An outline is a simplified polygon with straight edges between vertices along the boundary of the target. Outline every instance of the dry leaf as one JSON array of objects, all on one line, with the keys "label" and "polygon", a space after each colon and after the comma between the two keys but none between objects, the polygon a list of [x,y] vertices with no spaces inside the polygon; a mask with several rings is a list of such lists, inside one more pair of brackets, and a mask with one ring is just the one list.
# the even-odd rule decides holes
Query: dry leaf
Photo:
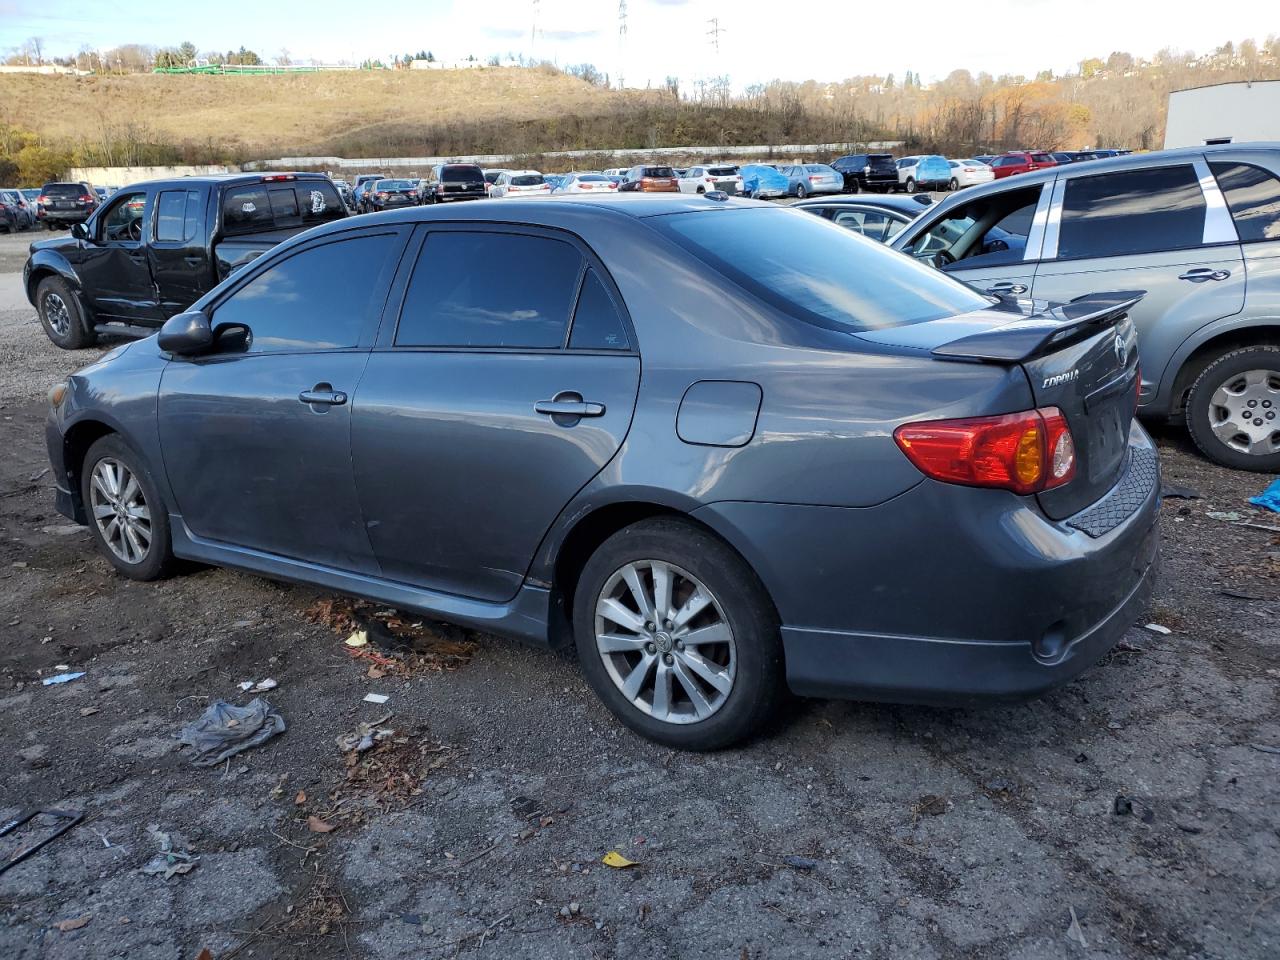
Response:
[{"label": "dry leaf", "polygon": [[295,801],[294,801],[296,805],[302,805],[306,803],[307,798],[305,792],[301,790],[299,790],[295,797]]},{"label": "dry leaf", "polygon": [[212,953],[208,948],[203,948],[195,960],[214,960]]},{"label": "dry leaf", "polygon": [[314,833],[329,833],[337,828],[314,815],[310,815],[307,820],[308,828]]},{"label": "dry leaf", "polygon": [[86,915],[78,918],[63,920],[55,923],[54,927],[62,932],[67,932],[79,929],[87,925],[91,919],[91,915]]},{"label": "dry leaf", "polygon": [[619,869],[623,869],[637,865],[637,862],[631,860],[625,857],[616,851],[609,851],[602,859],[602,863],[612,868]]},{"label": "dry leaf", "polygon": [[367,677],[375,680],[383,678],[386,675],[384,671],[375,665],[370,665],[367,672]]}]

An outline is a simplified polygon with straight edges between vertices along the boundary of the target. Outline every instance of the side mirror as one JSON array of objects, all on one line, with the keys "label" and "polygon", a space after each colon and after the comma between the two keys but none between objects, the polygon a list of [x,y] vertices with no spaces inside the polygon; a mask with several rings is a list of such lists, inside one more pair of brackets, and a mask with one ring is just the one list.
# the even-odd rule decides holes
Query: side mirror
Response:
[{"label": "side mirror", "polygon": [[158,344],[161,350],[180,356],[196,355],[205,351],[213,344],[214,337],[208,316],[203,311],[194,310],[171,317],[163,326],[158,336]]},{"label": "side mirror", "polygon": [[73,224],[70,232],[72,237],[78,240],[88,240],[90,237],[89,231],[85,223],[81,222]]}]

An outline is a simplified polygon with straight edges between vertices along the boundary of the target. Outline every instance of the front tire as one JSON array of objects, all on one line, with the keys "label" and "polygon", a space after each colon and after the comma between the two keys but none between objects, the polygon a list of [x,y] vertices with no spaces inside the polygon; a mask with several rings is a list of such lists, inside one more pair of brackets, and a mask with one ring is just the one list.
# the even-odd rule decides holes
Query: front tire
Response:
[{"label": "front tire", "polygon": [[583,672],[592,689],[619,720],[644,737],[674,748],[703,751],[728,747],[760,732],[775,714],[785,694],[783,657],[776,612],[754,572],[728,545],[703,528],[680,518],[655,518],[630,525],[606,540],[586,563],[576,586],[573,614],[575,641]]},{"label": "front tire", "polygon": [[913,178],[909,177],[905,183],[905,189],[908,194],[914,194],[917,190],[917,181]]},{"label": "front tire", "polygon": [[1229,352],[1214,360],[1195,380],[1187,399],[1185,415],[1189,431],[1198,448],[1213,462],[1237,469],[1273,473],[1280,471],[1280,346],[1255,346]]},{"label": "front tire", "polygon": [[807,191],[804,184],[797,185],[795,196],[796,195],[797,199],[805,199],[808,195]]},{"label": "front tire", "polygon": [[957,191],[961,188],[957,178],[952,177],[949,182],[948,189],[953,192]]},{"label": "front tire", "polygon": [[861,186],[858,180],[854,179],[849,187],[848,192],[855,195],[861,193]]},{"label": "front tire", "polygon": [[174,562],[167,511],[144,460],[117,434],[108,434],[90,446],[81,470],[81,497],[96,546],[117,571],[129,578],[142,581],[161,579],[170,574]]},{"label": "front tire", "polygon": [[60,348],[70,350],[80,349],[92,345],[96,340],[96,334],[88,327],[83,306],[77,292],[62,277],[50,276],[41,281],[37,288],[36,299],[37,310],[43,327],[50,340]]}]

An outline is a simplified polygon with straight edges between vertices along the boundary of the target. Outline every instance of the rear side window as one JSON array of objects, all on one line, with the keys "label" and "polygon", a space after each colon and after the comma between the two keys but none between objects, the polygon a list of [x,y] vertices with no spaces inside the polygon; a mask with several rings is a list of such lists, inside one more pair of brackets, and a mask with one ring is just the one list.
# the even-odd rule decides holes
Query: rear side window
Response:
[{"label": "rear side window", "polygon": [[318,179],[252,184],[228,190],[223,199],[223,231],[228,236],[305,226],[310,227],[345,216],[345,208],[335,187],[329,181]]},{"label": "rear side window", "polygon": [[1240,240],[1246,242],[1280,239],[1280,180],[1270,173],[1256,166],[1240,163],[1215,163],[1209,164],[1223,193],[1235,223]]},{"label": "rear side window", "polygon": [[747,209],[739,208],[656,217],[647,222],[731,280],[782,311],[824,327],[852,331],[893,328],[989,307],[989,300],[938,271],[915,262],[818,217],[782,209]]},{"label": "rear side window", "polygon": [[1193,166],[1179,165],[1071,179],[1066,183],[1058,243],[1059,259],[1110,257],[1195,247],[1202,244],[1205,218],[1205,203]]},{"label": "rear side window", "polygon": [[[441,231],[430,234],[422,249],[407,291],[395,340],[396,346],[419,346],[497,348],[558,348],[563,345],[582,264],[582,255],[570,244],[546,237],[492,232]],[[495,283],[495,270],[502,280]]]},{"label": "rear side window", "polygon": [[569,346],[573,349],[606,350],[627,350],[629,345],[622,318],[611,296],[594,269],[587,269],[574,317]]},{"label": "rear side window", "polygon": [[158,197],[156,219],[156,241],[186,242],[195,238],[199,217],[198,207],[200,196],[198,191],[161,191]]},{"label": "rear side window", "polygon": [[370,308],[373,292],[383,270],[400,241],[395,234],[351,238],[308,248],[268,268],[215,308],[213,324],[243,323],[253,332],[249,352],[291,352],[355,347]]},{"label": "rear side window", "polygon": [[260,183],[230,190],[226,193],[223,203],[223,230],[228,235],[267,231],[275,227],[269,198],[265,186]]}]

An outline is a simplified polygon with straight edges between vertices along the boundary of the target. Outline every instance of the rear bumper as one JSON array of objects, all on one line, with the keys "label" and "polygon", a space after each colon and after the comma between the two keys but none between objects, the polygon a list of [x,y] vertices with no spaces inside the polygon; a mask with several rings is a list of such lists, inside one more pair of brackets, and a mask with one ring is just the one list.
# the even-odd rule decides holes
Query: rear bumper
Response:
[{"label": "rear bumper", "polygon": [[433,194],[435,202],[447,202],[467,200],[484,199],[488,194],[482,190],[473,190],[471,191],[463,191]]},{"label": "rear bumper", "polygon": [[[997,491],[947,485],[925,480],[888,502],[867,509],[744,503],[711,504],[695,513],[735,545],[760,576],[780,615],[789,686],[798,694],[910,703],[955,704],[1037,695],[1075,677],[1099,659],[1138,618],[1149,599],[1158,567],[1159,471],[1150,471],[1145,492],[1134,503],[1124,477],[1104,499],[1125,497],[1124,519],[1095,537],[1071,525],[1074,517],[1052,522],[1028,499]],[[1154,449],[1143,429],[1134,424],[1129,445],[1146,455]]]}]

